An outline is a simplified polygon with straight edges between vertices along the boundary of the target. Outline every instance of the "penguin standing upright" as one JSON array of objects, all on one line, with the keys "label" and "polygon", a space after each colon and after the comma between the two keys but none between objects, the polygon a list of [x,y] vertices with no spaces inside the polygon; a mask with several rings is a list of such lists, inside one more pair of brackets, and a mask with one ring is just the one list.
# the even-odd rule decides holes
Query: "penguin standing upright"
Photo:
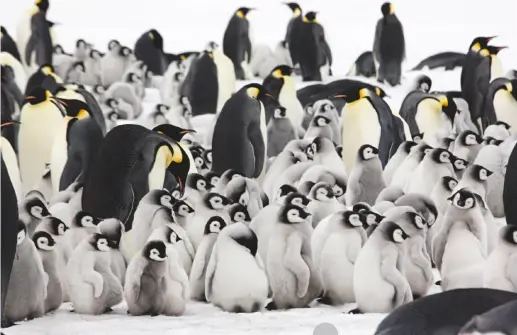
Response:
[{"label": "penguin standing upright", "polygon": [[212,59],[216,66],[217,71],[218,91],[217,106],[216,110],[219,114],[223,107],[226,102],[231,96],[235,91],[236,80],[235,71],[232,60],[223,53],[220,49],[219,45],[214,42],[208,42],[207,50],[211,52],[213,57]]},{"label": "penguin standing upright", "polygon": [[64,114],[61,108],[49,92],[41,88],[34,89],[30,96],[26,97],[24,105],[21,112],[20,121],[22,123],[18,136],[20,169],[24,192],[27,192],[36,184],[45,168],[46,164],[51,162],[51,153],[54,140],[59,128],[63,127],[63,120]]},{"label": "penguin standing upright", "polygon": [[252,53],[252,46],[249,34],[250,30],[250,25],[247,16],[248,12],[253,8],[241,7],[232,16],[224,34],[223,41],[223,53],[230,58],[234,64],[236,79],[241,80],[250,79],[250,71],[247,67],[250,62]]},{"label": "penguin standing upright", "polygon": [[[517,131],[517,80],[510,80],[506,78],[498,78],[491,82],[488,91],[485,101],[485,117],[490,125],[494,124],[498,121],[502,121],[508,124],[514,132]],[[485,139],[487,135],[485,131]]]},{"label": "penguin standing upright", "polygon": [[267,127],[267,136],[268,140],[267,147],[267,157],[273,157],[278,156],[284,149],[287,144],[292,140],[296,139],[296,130],[289,118],[288,118],[286,110],[284,107],[277,107],[274,111],[273,117],[269,120]]},{"label": "penguin standing upright", "polygon": [[290,66],[282,65],[274,68],[268,77],[266,77],[263,83],[264,88],[280,103],[280,105],[286,108],[287,115],[295,128],[296,129],[301,126],[303,119],[304,111],[302,106],[296,95],[296,89],[292,78],[293,70]]},{"label": "penguin standing upright", "polygon": [[373,54],[377,69],[377,80],[382,83],[386,80],[391,86],[399,85],[401,80],[402,68],[402,63],[405,57],[405,39],[402,24],[394,13],[394,9],[392,3],[386,2],[381,6],[381,10],[383,17],[377,23],[373,48]]},{"label": "penguin standing upright", "polygon": [[[40,10],[32,14],[30,28],[31,26],[31,34],[24,51],[23,57],[25,62],[28,67],[33,67],[33,65],[40,66],[44,64],[52,64],[53,56],[53,46],[51,34],[51,27],[50,23],[47,19],[47,10]],[[35,64],[32,63],[33,53],[35,57]]]},{"label": "penguin standing upright", "polygon": [[134,54],[137,59],[142,61],[153,74],[160,76],[164,74],[168,66],[168,64],[163,49],[163,38],[159,32],[155,29],[151,29],[139,37],[135,44],[134,50]]},{"label": "penguin standing upright", "polygon": [[[8,140],[3,135],[0,139],[0,151],[1,155],[6,167],[10,181],[14,189],[18,201],[21,201],[23,198],[22,188],[22,184],[20,176],[20,171],[18,163],[18,159],[14,150],[12,146]],[[12,122],[5,122],[0,125],[0,129],[4,130],[4,127],[8,127],[14,123]]]},{"label": "penguin standing upright", "polygon": [[317,12],[309,12],[304,16],[300,30],[300,53],[299,57],[300,67],[302,74],[303,81],[322,81],[322,71],[325,65],[329,66],[329,73],[323,73],[325,75],[330,75],[330,67],[332,64],[332,55],[328,44],[325,38],[325,33],[322,25],[317,22],[316,18]]},{"label": "penguin standing upright", "polygon": [[262,86],[258,84],[248,84],[242,88],[229,99],[217,120],[214,131],[212,143],[213,157],[213,164],[212,169],[217,173],[222,173],[229,169],[232,169],[246,177],[251,178],[256,178],[260,176],[264,169],[266,159],[266,152],[267,134],[263,101],[268,94]]}]

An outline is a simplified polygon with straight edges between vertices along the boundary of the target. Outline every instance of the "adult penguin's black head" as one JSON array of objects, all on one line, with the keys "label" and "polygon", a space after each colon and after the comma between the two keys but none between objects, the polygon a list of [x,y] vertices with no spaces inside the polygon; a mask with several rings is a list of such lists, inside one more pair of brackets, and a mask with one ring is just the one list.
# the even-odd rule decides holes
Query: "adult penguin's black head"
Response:
[{"label": "adult penguin's black head", "polygon": [[490,54],[491,55],[497,55],[500,51],[509,48],[506,46],[487,46],[486,48]]},{"label": "adult penguin's black head", "polygon": [[82,119],[91,116],[91,112],[88,104],[80,100],[72,99],[58,99],[59,103],[65,107],[66,113],[68,117],[74,117],[80,119]]},{"label": "adult penguin's black head", "polygon": [[35,3],[37,7],[38,7],[40,11],[45,12],[49,9],[49,1],[47,0],[36,0]]},{"label": "adult penguin's black head", "polygon": [[23,104],[28,103],[32,105],[36,105],[40,103],[42,103],[52,98],[52,94],[47,90],[41,87],[37,87],[33,89],[29,95],[30,96],[26,96]]},{"label": "adult penguin's black head", "polygon": [[[342,93],[334,95],[332,98],[340,98],[344,99],[348,103],[352,103],[364,98],[368,98],[372,94],[374,94],[371,90],[365,87],[355,87],[350,89],[349,89]],[[388,95],[380,88],[376,87],[375,92],[379,97],[383,98]]]},{"label": "adult penguin's black head", "polygon": [[298,15],[301,14],[302,10],[298,3],[294,2],[290,2],[286,3],[283,3],[286,5],[291,9],[294,15]]},{"label": "adult penguin's black head", "polygon": [[454,122],[455,117],[458,112],[458,109],[453,97],[447,95],[447,96],[444,95],[439,97],[439,101],[441,102],[442,106],[442,110],[446,115],[453,124]]},{"label": "adult penguin's black head", "polygon": [[389,15],[395,14],[394,13],[394,7],[392,3],[386,2],[381,7],[381,11],[384,17],[386,17]]},{"label": "adult penguin's black head", "polygon": [[419,77],[417,81],[417,88],[423,91],[424,92],[429,92],[431,88],[432,84],[432,81],[430,77],[426,75],[423,75]]},{"label": "adult penguin's black head", "polygon": [[165,135],[178,142],[181,141],[184,136],[189,133],[196,133],[196,131],[192,129],[185,129],[169,124],[161,124],[163,125],[156,126],[153,130],[153,131],[164,134]]},{"label": "adult penguin's black head", "polygon": [[291,76],[293,73],[294,69],[287,65],[281,65],[274,68],[271,73],[272,76],[279,79],[284,77],[285,76]]},{"label": "adult penguin's black head", "polygon": [[241,18],[246,18],[247,14],[255,8],[244,7],[240,7],[236,12],[236,15]]},{"label": "adult penguin's black head", "polygon": [[3,37],[4,35],[7,36],[8,36],[8,33],[4,26],[0,26],[0,31]]},{"label": "adult penguin's black head", "polygon": [[490,36],[488,37],[477,37],[471,42],[470,49],[473,51],[477,52],[482,49],[487,47],[488,43],[497,36]]},{"label": "adult penguin's black head", "polygon": [[309,23],[315,23],[316,21],[317,12],[311,11],[304,16],[303,21]]},{"label": "adult penguin's black head", "polygon": [[245,86],[240,90],[242,90],[251,98],[255,99],[264,103],[267,98],[271,98],[271,96],[267,91],[261,84],[256,83],[252,83]]},{"label": "adult penguin's black head", "polygon": [[163,38],[159,32],[155,29],[151,29],[148,33],[148,35],[156,49],[161,50],[163,50]]}]

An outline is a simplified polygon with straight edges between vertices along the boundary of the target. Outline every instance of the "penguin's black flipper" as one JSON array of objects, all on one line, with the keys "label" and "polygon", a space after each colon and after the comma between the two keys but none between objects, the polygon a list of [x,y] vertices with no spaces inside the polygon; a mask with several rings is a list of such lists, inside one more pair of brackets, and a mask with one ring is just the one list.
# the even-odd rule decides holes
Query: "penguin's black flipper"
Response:
[{"label": "penguin's black flipper", "polygon": [[260,127],[260,125],[256,122],[251,122],[248,127],[248,139],[250,140],[253,150],[255,160],[255,164],[253,177],[256,178],[260,175],[264,166],[265,156],[265,148],[264,141]]},{"label": "penguin's black flipper", "polygon": [[325,38],[324,27],[319,24],[315,24],[314,31],[316,39],[317,39],[318,43],[322,50],[324,55],[324,59],[322,59],[320,65],[324,65],[328,61],[329,66],[331,66],[333,61],[332,56],[332,54],[329,46]]},{"label": "penguin's black flipper", "polygon": [[101,108],[95,97],[89,92],[85,89],[81,88],[76,91],[80,94],[85,98],[85,101],[90,108],[91,113],[93,117],[97,123],[100,127],[103,135],[107,134],[106,133],[106,124],[104,116]]},{"label": "penguin's black flipper", "polygon": [[8,33],[4,26],[0,27],[2,33],[1,44],[0,48],[3,52],[7,52],[11,54],[14,58],[21,62],[21,57],[17,46],[15,41],[13,39]]},{"label": "penguin's black flipper", "polygon": [[49,24],[46,18],[46,13],[40,12],[31,17],[31,36],[27,44],[25,54],[26,64],[31,65],[31,57],[34,52],[36,53],[36,62],[38,66],[45,64],[52,64],[53,50],[52,40],[50,35]]},{"label": "penguin's black flipper", "polygon": [[35,50],[38,40],[37,34],[32,33],[27,43],[24,56],[25,62],[28,66],[31,66],[31,59],[32,55]]},{"label": "penguin's black flipper", "polygon": [[507,225],[517,225],[517,206],[515,206],[515,199],[517,199],[517,188],[514,186],[517,185],[517,146],[514,147],[507,164],[503,192],[503,198],[504,210],[506,218]]},{"label": "penguin's black flipper", "polygon": [[15,75],[13,69],[9,66],[1,66],[1,79],[2,87],[3,85],[14,99],[20,108],[20,110],[23,104],[24,96],[21,91],[17,84],[15,79]]},{"label": "penguin's black flipper", "polygon": [[2,322],[2,328],[5,328],[4,323],[4,310],[5,301],[17,245],[17,224],[19,217],[17,201],[16,195],[7,170],[4,160],[0,156],[1,164],[1,207],[2,209],[0,214],[1,218],[0,226],[1,225],[0,235],[2,248],[1,257],[1,300]]}]

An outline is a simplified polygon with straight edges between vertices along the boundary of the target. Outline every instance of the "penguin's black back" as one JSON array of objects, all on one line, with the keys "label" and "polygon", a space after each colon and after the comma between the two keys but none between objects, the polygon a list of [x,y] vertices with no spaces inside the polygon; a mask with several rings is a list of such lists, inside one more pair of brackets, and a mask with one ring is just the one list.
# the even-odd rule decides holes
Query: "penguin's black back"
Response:
[{"label": "penguin's black back", "polygon": [[494,100],[495,95],[500,87],[510,80],[506,78],[495,78],[490,84],[485,98],[484,111],[484,116],[486,119],[489,126],[497,122],[497,117],[495,113]]},{"label": "penguin's black back", "polygon": [[[15,102],[13,98],[2,83],[0,86],[1,92],[0,96],[1,102],[1,119],[2,123],[9,122],[13,120],[13,114],[15,110]],[[7,139],[15,151],[17,153],[16,128],[14,128],[18,125],[10,125],[1,128],[1,135]]]},{"label": "penguin's black back", "polygon": [[503,196],[504,212],[505,210],[506,221],[508,225],[517,225],[517,209],[515,205],[515,201],[517,198],[517,188],[515,187],[517,184],[517,146],[514,146],[513,150],[508,161],[504,183]]},{"label": "penguin's black back", "polygon": [[77,90],[77,92],[83,96],[85,100],[85,101],[90,109],[92,116],[96,122],[99,126],[102,132],[102,134],[106,134],[106,123],[103,112],[96,98],[89,92],[86,89],[82,88]]},{"label": "penguin's black back", "polygon": [[207,53],[203,53],[200,57],[193,61],[181,89],[181,94],[188,97],[192,108],[192,112],[193,116],[208,114],[215,114],[217,109],[218,89],[217,67],[214,62]]},{"label": "penguin's black back", "polygon": [[0,156],[1,162],[1,247],[1,297],[2,319],[3,320],[4,305],[8,286],[13,263],[16,252],[18,227],[18,214],[17,198],[4,161]]},{"label": "penguin's black back", "polygon": [[140,200],[148,191],[148,174],[151,168],[159,144],[168,142],[162,136],[144,127],[137,125],[122,125],[112,129],[105,137],[85,179],[82,200],[82,206],[84,210],[99,218],[117,218],[125,224],[127,230],[131,230],[132,217]]},{"label": "penguin's black back", "polygon": [[258,101],[247,97],[245,92],[241,91],[235,94],[228,100],[220,114],[215,125],[212,143],[212,151],[213,161],[212,170],[216,173],[222,174],[230,168],[247,177],[255,177],[255,171],[254,165],[255,161],[254,151],[249,139],[248,135],[251,128],[260,130],[260,114],[259,110],[260,106]]},{"label": "penguin's black back", "polygon": [[312,98],[312,96],[313,96],[322,92],[326,89],[327,86],[323,84],[313,84],[297,90],[297,97],[300,102],[304,107],[310,103],[314,102]]},{"label": "penguin's black back", "polygon": [[3,52],[7,52],[9,53],[21,63],[21,59],[19,51],[17,46],[15,42],[10,35],[6,31],[3,35],[1,39],[1,44],[0,48]]},{"label": "penguin's black back", "polygon": [[46,64],[53,64],[53,47],[50,32],[50,27],[49,22],[46,17],[46,12],[41,11],[32,16],[31,21],[31,36],[27,45],[25,53],[25,59],[27,64],[31,65],[32,53],[34,52],[36,56],[36,64],[39,66]]},{"label": "penguin's black back", "polygon": [[361,54],[357,59],[355,63],[357,75],[359,75],[367,77],[371,77],[375,75],[376,71],[374,62],[373,57],[373,53],[370,51],[366,51]]},{"label": "penguin's black back", "polygon": [[379,46],[380,60],[385,61],[391,61],[402,62],[405,52],[405,42],[402,25],[401,23],[395,15],[390,15],[380,21],[382,31],[379,40]]},{"label": "penguin's black back", "polygon": [[375,335],[395,335],[434,334],[457,334],[461,327],[474,316],[482,313],[513,300],[517,299],[517,294],[512,292],[481,288],[473,288],[471,289],[458,289],[430,295],[403,305],[396,309],[385,318],[378,326]]},{"label": "penguin's black back", "polygon": [[[163,75],[167,69],[168,63],[166,58],[162,50],[157,49],[150,37],[148,31],[138,38],[135,44],[134,51],[135,57],[143,62],[147,66],[148,70],[152,71],[156,75]],[[162,38],[160,36],[155,38]]]},{"label": "penguin's black back", "polygon": [[233,15],[224,34],[223,41],[223,51],[225,55],[231,59],[234,65],[237,79],[242,80],[244,79],[244,72],[242,68],[241,63],[246,60],[248,63],[251,57],[251,42],[249,38],[249,23],[247,19],[241,18],[236,15]]},{"label": "penguin's black back", "polygon": [[316,40],[317,28],[318,30],[316,23],[302,22],[302,25],[300,29],[300,36],[301,44],[299,48],[300,52],[299,56],[299,61],[303,79],[305,81],[321,81],[320,66],[322,62],[320,50],[318,49],[319,45]]},{"label": "penguin's black back", "polygon": [[300,48],[303,42],[302,33],[302,27],[304,23],[301,15],[289,21],[289,23],[286,38],[293,65],[299,64],[300,52]]},{"label": "penguin's black back", "polygon": [[443,67],[447,70],[451,70],[457,67],[462,67],[465,61],[466,57],[465,53],[451,52],[443,52],[428,57],[423,60],[416,66],[412,70],[412,71],[424,69],[422,68],[427,67],[430,69],[434,69],[439,67]]}]

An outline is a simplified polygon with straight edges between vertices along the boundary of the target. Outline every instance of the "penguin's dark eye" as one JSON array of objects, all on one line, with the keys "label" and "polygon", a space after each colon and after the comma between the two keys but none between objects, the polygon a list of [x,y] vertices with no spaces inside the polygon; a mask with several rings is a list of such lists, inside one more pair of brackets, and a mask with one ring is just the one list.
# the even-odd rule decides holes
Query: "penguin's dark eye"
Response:
[{"label": "penguin's dark eye", "polygon": [[474,200],[472,198],[468,198],[465,202],[465,207],[467,208],[471,208],[474,204]]},{"label": "penguin's dark eye", "polygon": [[173,232],[172,234],[171,232],[169,239],[170,239],[170,243],[175,243],[177,240],[177,234]]},{"label": "penguin's dark eye", "polygon": [[21,230],[23,231],[18,232],[17,237],[17,245],[20,245],[24,240],[26,236],[26,234],[25,230]]},{"label": "penguin's dark eye", "polygon": [[344,194],[343,190],[340,186],[336,185],[333,186],[333,191],[335,195],[339,197],[340,196]]},{"label": "penguin's dark eye", "polygon": [[206,182],[203,180],[199,180],[197,184],[198,184],[198,188],[201,189],[205,189],[206,187]]},{"label": "penguin's dark eye", "polygon": [[219,232],[220,230],[220,224],[217,222],[213,222],[210,227],[210,231],[213,232]]},{"label": "penguin's dark eye", "polygon": [[452,180],[450,181],[449,182],[449,187],[451,190],[455,188],[457,185],[458,184],[457,181],[453,180]]},{"label": "penguin's dark eye", "polygon": [[488,172],[484,169],[481,169],[479,173],[480,180],[486,180],[488,178],[487,173]]},{"label": "penguin's dark eye", "polygon": [[313,107],[309,106],[306,108],[306,112],[310,115],[314,114],[313,113]]}]

